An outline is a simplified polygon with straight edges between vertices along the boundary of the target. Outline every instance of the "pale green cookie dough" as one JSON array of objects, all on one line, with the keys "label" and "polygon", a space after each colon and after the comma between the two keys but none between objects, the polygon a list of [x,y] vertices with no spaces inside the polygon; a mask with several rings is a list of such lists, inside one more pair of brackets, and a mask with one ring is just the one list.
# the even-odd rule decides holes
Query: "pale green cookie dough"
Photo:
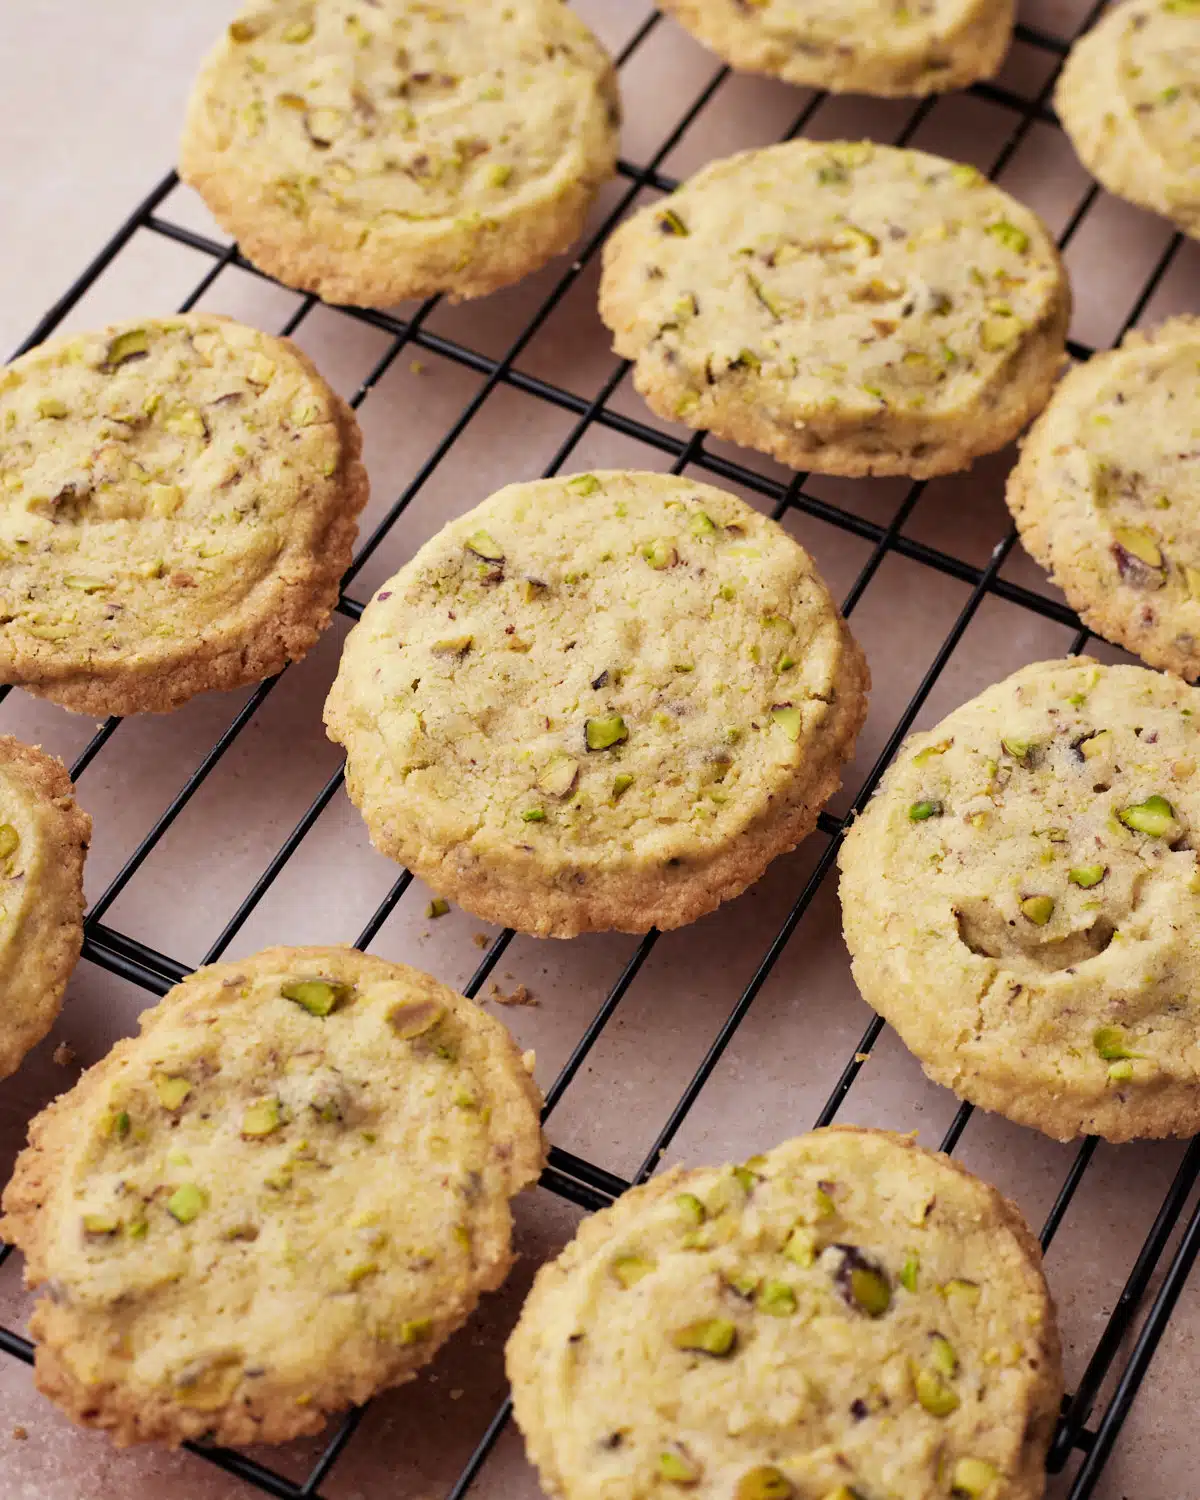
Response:
[{"label": "pale green cookie dough", "polygon": [[794,141],[715,162],[667,198],[624,223],[606,244],[599,306],[617,352],[634,362],[634,383],[656,413],[766,452],[796,468],[844,475],[903,474],[920,478],[960,469],[1011,440],[1044,404],[1062,364],[1071,297],[1057,250],[1037,216],[968,167],[915,151],[858,143]]},{"label": "pale green cookie dough", "polygon": [[564,1500],[658,1500],[677,1494],[704,1500],[936,1500],[1037,1500],[1044,1493],[1044,1456],[1057,1416],[1062,1384],[1054,1309],[1041,1273],[1039,1249],[1015,1206],[948,1158],[915,1148],[911,1138],[870,1130],[829,1128],[787,1142],[739,1167],[673,1169],[587,1220],[560,1258],[540,1271],[507,1350],[515,1414],[547,1492]]},{"label": "pale green cookie dough", "polygon": [[454,0],[262,0],[247,7],[211,53],[193,90],[181,150],[181,172],[254,263],[290,286],[317,293],[327,301],[379,306],[445,291],[454,299],[479,296],[515,281],[570,245],[579,236],[595,190],[614,172],[620,114],[615,72],[606,52],[563,0],[515,0],[503,5]]},{"label": "pale green cookie dough", "polygon": [[38,1387],[79,1423],[107,1430],[117,1444],[205,1437],[224,1444],[283,1440],[319,1430],[329,1414],[413,1377],[488,1291],[503,1282],[512,1261],[510,1198],[537,1179],[543,1159],[536,1090],[506,1029],[471,1003],[421,972],[343,948],[275,948],[242,961],[201,968],[142,1017],[141,1035],[124,1041],[36,1119],[4,1198],[0,1234],[25,1252],[27,1284],[45,1290],[32,1317]]},{"label": "pale green cookie dough", "polygon": [[0,372],[0,678],[88,715],[171,710],[199,691],[258,682],[308,652],[329,620],[369,488],[355,416],[294,345],[221,317],[195,314],[123,324],[42,344]]},{"label": "pale green cookie dough", "polygon": [[509,486],[443,529],[374,598],[350,637],[325,711],[329,734],[347,749],[347,786],[378,847],[476,915],[541,936],[682,926],[747,888],[776,856],[806,837],[838,782],[866,710],[867,666],[807,553],[777,525],[725,491],[667,475],[613,471]]},{"label": "pale green cookie dough", "polygon": [[1127,647],[1148,662],[1192,679],[1200,673],[1200,482],[1194,457],[1200,429],[1200,319],[1178,316],[1148,334],[1129,333],[1119,350],[1100,353],[1068,374],[1026,439],[1020,461],[1008,477],[1007,500],[1028,551],[1047,568],[1091,630]]},{"label": "pale green cookie dough", "polygon": [[914,96],[960,88],[997,72],[1009,47],[1015,15],[1014,0],[921,0],[916,6],[892,0],[663,0],[662,9],[735,68],[778,76],[797,84],[886,96]]},{"label": "pale green cookie dough", "polygon": [[0,736],[0,1080],[14,1072],[30,1049],[46,1035],[59,1012],[64,990],[81,952],[84,903],[82,876],[92,826],[90,817],[76,806],[68,770],[57,758],[8,736]]},{"label": "pale green cookie dough", "polygon": [[1194,0],[1125,0],[1106,11],[1097,25],[1072,47],[1055,92],[1055,108],[1083,163],[1109,192],[1168,218],[1189,235],[1200,238],[1200,5]]},{"label": "pale green cookie dough", "polygon": [[1075,659],[1028,665],[904,744],[876,795],[847,836],[841,855],[843,921],[856,982],[868,1002],[891,1023],[931,1077],[968,1100],[1061,1139],[1092,1132],[1110,1140],[1192,1134],[1200,1128],[1200,1050],[1197,1040],[1200,880],[1195,847],[1200,821],[1200,691],[1148,669]]}]

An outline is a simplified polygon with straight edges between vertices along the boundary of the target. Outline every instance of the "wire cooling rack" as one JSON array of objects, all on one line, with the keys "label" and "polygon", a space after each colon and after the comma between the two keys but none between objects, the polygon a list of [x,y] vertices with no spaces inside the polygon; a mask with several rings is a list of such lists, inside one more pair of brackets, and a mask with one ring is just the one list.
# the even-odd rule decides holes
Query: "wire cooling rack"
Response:
[{"label": "wire cooling rack", "polygon": [[[345,307],[336,312],[385,333],[391,342],[351,398],[357,409],[405,348],[422,348],[483,377],[480,386],[360,548],[344,580],[338,611],[353,621],[363,612],[354,582],[405,510],[434,474],[494,389],[504,385],[575,419],[545,474],[558,472],[593,425],[632,438],[669,457],[672,473],[693,467],[759,496],[778,520],[791,511],[809,514],[870,544],[870,553],[841,604],[850,617],[889,553],[909,560],[969,587],[969,594],[859,789],[851,815],[866,802],[984,600],[995,597],[1076,632],[1071,650],[1082,650],[1089,634],[1063,604],[1000,575],[1017,537],[1010,530],[981,568],[903,532],[925,487],[912,483],[886,526],[810,492],[804,473],[784,483],[708,449],[703,433],[683,437],[624,414],[609,404],[629,367],[618,360],[592,399],[516,368],[516,364],[638,195],[676,187],[660,167],[730,75],[716,67],[647,162],[620,161],[620,199],[503,355],[494,358],[426,326],[437,299],[427,301],[409,318]],[[1076,1464],[1066,1500],[1084,1500],[1094,1492],[1200,1248],[1200,1204],[1186,1212],[1200,1169],[1200,1138],[1189,1143],[1060,1421],[1047,1461],[1052,1474]],[[825,813],[818,826],[827,839],[814,867],[630,1182],[562,1148],[551,1147],[542,1186],[585,1210],[596,1210],[651,1174],[677,1134],[821,885],[833,868],[846,822]],[[84,957],[157,997],[189,973],[189,967],[105,921],[115,902],[271,693],[277,677],[257,687],[91,907],[85,923]],[[22,353],[52,333],[141,230],[188,247],[211,261],[179,309],[191,309],[229,266],[258,275],[233,245],[223,245],[159,213],[179,179],[170,171],[135,210],[16,352]],[[977,83],[969,92],[1005,114],[1008,130],[990,165],[994,177],[1009,163],[1035,124],[1057,125],[1049,102],[1055,77],[1072,39],[1022,24],[1016,38],[1050,64],[1044,84],[1028,98],[995,83]],[[264,1493],[292,1500],[319,1495],[364,1415],[359,1409],[342,1418],[306,1477],[297,1481],[238,1452],[192,1444],[194,1452]],[[340,770],[328,779],[203,956],[203,963],[221,958],[342,785]],[[638,943],[546,1094],[545,1116],[559,1104],[641,971],[659,936],[652,931]],[[1097,1142],[1088,1138],[1078,1147],[1040,1232],[1043,1248],[1051,1243],[1091,1163]],[[875,1017],[842,1068],[814,1125],[832,1122],[884,1027]],[[448,1494],[456,1500],[469,1490],[511,1417],[508,1402],[499,1407]],[[1166,246],[1127,312],[1121,334],[1138,321],[1181,245],[1177,234]],[[404,871],[354,941],[362,949],[372,943],[412,881]],[[514,935],[506,931],[493,940],[464,990],[477,997]],[[78,779],[108,743],[120,722],[112,718],[97,731],[71,768]],[[1100,192],[1094,183],[1083,192],[1059,237],[1064,249],[1075,236]],[[630,38],[617,59],[624,68],[663,21],[652,12]],[[0,1352],[32,1364],[33,1345],[14,1331],[0,1327]],[[915,103],[893,144],[908,143],[938,101]],[[940,1149],[954,1150],[973,1110],[964,1103],[945,1133]],[[786,136],[801,135],[826,96],[810,96]],[[292,334],[318,303],[307,295],[279,332]],[[1078,28],[1085,31],[1104,7],[1098,0]],[[1072,342],[1071,355],[1086,360],[1092,350]]]}]

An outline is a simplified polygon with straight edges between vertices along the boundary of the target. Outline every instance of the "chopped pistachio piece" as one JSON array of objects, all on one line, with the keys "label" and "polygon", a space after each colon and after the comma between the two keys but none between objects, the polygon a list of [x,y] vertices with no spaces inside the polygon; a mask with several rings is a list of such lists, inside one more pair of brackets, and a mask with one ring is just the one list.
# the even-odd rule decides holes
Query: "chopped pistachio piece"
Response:
[{"label": "chopped pistachio piece", "polygon": [[628,739],[628,730],[623,718],[618,712],[589,718],[584,722],[586,748],[590,751],[599,751],[608,749]]},{"label": "chopped pistachio piece", "polygon": [[1044,926],[1049,922],[1055,909],[1055,902],[1049,895],[1037,894],[1022,899],[1019,904],[1021,913],[1029,921],[1038,926]]},{"label": "chopped pistachio piece", "polygon": [[908,1292],[915,1292],[917,1288],[919,1271],[919,1257],[917,1252],[909,1251],[898,1275],[899,1282]]},{"label": "chopped pistachio piece", "polygon": [[1031,742],[1023,738],[1005,737],[1001,741],[1002,747],[1009,755],[1018,760],[1024,761],[1028,756],[1032,747]]},{"label": "chopped pistachio piece", "polygon": [[706,512],[699,510],[692,515],[689,528],[692,535],[698,538],[702,538],[714,534],[718,528]]},{"label": "chopped pistachio piece", "polygon": [[756,1307],[761,1311],[770,1315],[780,1317],[793,1315],[797,1308],[797,1301],[794,1290],[785,1282],[768,1279],[761,1285],[756,1298]]},{"label": "chopped pistachio piece", "polygon": [[1128,553],[1139,561],[1152,568],[1161,568],[1163,561],[1162,553],[1154,536],[1146,527],[1114,527],[1113,534],[1119,545]]},{"label": "chopped pistachio piece", "polygon": [[535,807],[523,810],[521,814],[522,820],[526,823],[541,823],[547,821],[547,815],[544,809]]},{"label": "chopped pistachio piece", "polygon": [[461,635],[454,637],[444,638],[434,642],[431,649],[435,654],[451,656],[462,656],[468,651],[473,643],[473,635]]},{"label": "chopped pistachio piece", "polygon": [[911,821],[919,822],[943,815],[945,809],[941,801],[929,799],[925,799],[914,803],[908,808],[908,816]]},{"label": "chopped pistachio piece", "polygon": [[659,1472],[662,1478],[672,1483],[683,1485],[693,1485],[699,1481],[702,1471],[699,1465],[681,1449],[670,1449],[660,1453],[658,1462]]},{"label": "chopped pistachio piece", "polygon": [[968,1500],[981,1500],[986,1497],[991,1486],[1001,1479],[1000,1471],[989,1462],[974,1457],[965,1457],[957,1460],[951,1474],[951,1495],[957,1497],[964,1497]]},{"label": "chopped pistachio piece", "polygon": [[611,1268],[614,1276],[621,1285],[627,1289],[651,1273],[654,1268],[654,1262],[646,1257],[632,1254],[617,1257],[613,1262]]},{"label": "chopped pistachio piece", "polygon": [[565,797],[570,793],[575,784],[579,773],[579,763],[574,757],[564,754],[559,754],[552,757],[536,780],[538,788],[549,795]]},{"label": "chopped pistachio piece", "polygon": [[567,482],[567,488],[574,493],[585,497],[595,492],[601,488],[600,480],[593,474],[587,473],[576,476]]},{"label": "chopped pistachio piece", "polygon": [[785,1258],[802,1267],[806,1268],[814,1264],[816,1256],[815,1242],[812,1232],[803,1227],[793,1229],[783,1247],[783,1254]]},{"label": "chopped pistachio piece", "polygon": [[105,360],[105,368],[112,370],[129,360],[148,354],[148,335],[145,328],[135,328],[117,335],[109,344]]},{"label": "chopped pistachio piece", "polygon": [[120,1227],[120,1221],[112,1214],[100,1212],[82,1214],[82,1224],[85,1232],[90,1235],[103,1236],[108,1236],[116,1233]]},{"label": "chopped pistachio piece", "polygon": [[425,914],[428,919],[435,920],[447,915],[450,910],[450,903],[443,898],[436,897],[427,906]]},{"label": "chopped pistachio piece", "polygon": [[662,233],[674,236],[685,237],[689,234],[689,230],[678,214],[673,210],[668,208],[661,211],[659,217],[659,228]]},{"label": "chopped pistachio piece", "polygon": [[915,1385],[918,1402],[925,1411],[936,1417],[946,1417],[956,1410],[960,1403],[959,1397],[947,1380],[934,1368],[923,1366],[916,1372]]},{"label": "chopped pistachio piece", "polygon": [[1002,219],[987,226],[986,232],[1007,248],[1023,255],[1029,246],[1029,237],[1026,232],[1007,220]]},{"label": "chopped pistachio piece", "polygon": [[62,419],[68,415],[68,409],[65,403],[59,398],[46,397],[39,400],[37,406],[39,417],[46,419]]},{"label": "chopped pistachio piece", "polygon": [[634,775],[627,773],[620,773],[614,777],[612,788],[612,797],[613,801],[619,800],[622,795],[634,784]]},{"label": "chopped pistachio piece", "polygon": [[1085,759],[1091,759],[1104,753],[1111,747],[1113,736],[1111,730],[1103,730],[1091,736],[1079,744],[1078,748]]},{"label": "chopped pistachio piece", "polygon": [[159,1101],[166,1110],[173,1111],[179,1109],[191,1092],[191,1083],[182,1077],[159,1074],[154,1077],[155,1088]]},{"label": "chopped pistachio piece", "polygon": [[2,824],[0,828],[0,858],[7,858],[12,855],[19,846],[20,838],[16,829],[10,824]]},{"label": "chopped pistachio piece", "polygon": [[1158,839],[1173,834],[1179,829],[1173,806],[1162,796],[1156,794],[1147,798],[1144,802],[1124,808],[1117,815],[1120,822],[1130,829]]},{"label": "chopped pistachio piece", "polygon": [[503,549],[487,531],[480,529],[467,538],[465,545],[468,550],[477,556],[489,561],[503,561],[505,556]]},{"label": "chopped pistachio piece", "polygon": [[353,994],[352,986],[319,979],[292,982],[281,987],[281,993],[284,998],[296,1004],[314,1016],[323,1017],[329,1015],[339,1003]]},{"label": "chopped pistachio piece", "polygon": [[949,1301],[969,1307],[977,1306],[980,1296],[980,1288],[978,1284],[969,1280],[958,1278],[953,1278],[942,1284],[941,1291],[944,1297]]},{"label": "chopped pistachio piece", "polygon": [[131,1126],[131,1120],[127,1111],[121,1110],[111,1116],[109,1127],[109,1133],[118,1139],[123,1139],[128,1136]]},{"label": "chopped pistachio piece", "polygon": [[1068,873],[1069,882],[1084,889],[1090,889],[1102,881],[1107,872],[1107,866],[1099,864],[1071,868]]},{"label": "chopped pistachio piece", "polygon": [[1109,1079],[1115,1082],[1127,1082],[1132,1080],[1134,1076],[1133,1062],[1129,1060],[1121,1060],[1109,1065],[1107,1072]]},{"label": "chopped pistachio piece", "polygon": [[166,1204],[167,1211],[181,1224],[189,1224],[208,1206],[208,1194],[198,1186],[188,1183],[180,1186],[168,1198]]},{"label": "chopped pistachio piece", "polygon": [[737,1331],[735,1324],[727,1319],[713,1318],[696,1321],[676,1330],[672,1336],[672,1342],[677,1349],[702,1353],[716,1358],[725,1357],[732,1353],[736,1345]]},{"label": "chopped pistachio piece", "polygon": [[930,1362],[933,1368],[941,1374],[948,1377],[953,1376],[958,1369],[958,1360],[952,1345],[945,1337],[939,1334],[933,1334],[930,1343]]},{"label": "chopped pistachio piece", "polygon": [[663,538],[655,538],[641,548],[643,558],[648,562],[653,569],[661,571],[673,566],[679,560],[676,550],[668,540]]},{"label": "chopped pistachio piece", "polygon": [[446,1013],[444,1005],[434,1000],[418,1000],[398,1003],[388,1014],[388,1022],[400,1040],[410,1040],[429,1031],[442,1020]]},{"label": "chopped pistachio piece", "polygon": [[850,1289],[854,1302],[871,1318],[879,1317],[888,1310],[891,1302],[891,1292],[884,1273],[868,1267],[854,1267],[850,1273]]},{"label": "chopped pistachio piece", "polygon": [[772,720],[786,735],[788,739],[798,743],[803,725],[803,715],[801,709],[788,705],[772,708],[771,713]]},{"label": "chopped pistachio piece", "polygon": [[279,1129],[283,1122],[282,1106],[277,1098],[269,1098],[258,1102],[248,1108],[243,1115],[241,1126],[241,1133],[244,1137],[257,1138],[266,1137]]},{"label": "chopped pistachio piece", "polygon": [[398,1336],[398,1342],[402,1345],[406,1346],[427,1340],[431,1335],[433,1324],[431,1318],[426,1317],[418,1319],[408,1320],[401,1323]]},{"label": "chopped pistachio piece", "polygon": [[1113,1061],[1136,1058],[1142,1055],[1129,1049],[1127,1035],[1123,1028],[1116,1026],[1103,1026],[1095,1030],[1092,1038],[1094,1047],[1101,1058],[1106,1061]]},{"label": "chopped pistachio piece", "polygon": [[310,39],[313,33],[313,26],[311,22],[301,20],[289,23],[283,30],[282,39],[286,42],[294,44],[302,43]]},{"label": "chopped pistachio piece", "polygon": [[706,1210],[701,1200],[695,1195],[691,1193],[683,1193],[676,1196],[675,1205],[685,1220],[693,1225],[698,1226],[703,1223],[706,1217]]},{"label": "chopped pistachio piece", "polygon": [[781,1470],[774,1466],[764,1465],[750,1470],[741,1476],[734,1491],[735,1500],[790,1500],[796,1493],[794,1487]]}]

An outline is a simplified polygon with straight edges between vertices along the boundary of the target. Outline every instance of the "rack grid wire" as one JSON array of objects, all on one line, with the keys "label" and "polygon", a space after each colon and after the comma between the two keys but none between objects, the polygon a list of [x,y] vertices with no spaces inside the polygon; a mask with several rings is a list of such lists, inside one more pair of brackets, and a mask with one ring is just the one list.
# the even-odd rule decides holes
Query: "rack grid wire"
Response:
[{"label": "rack grid wire", "polygon": [[[620,197],[503,355],[494,358],[425,326],[439,299],[429,298],[408,318],[370,309],[339,307],[333,311],[388,334],[391,342],[350,399],[356,410],[406,347],[420,347],[483,376],[483,382],[357,552],[343,580],[337,611],[354,622],[365,606],[352,595],[355,579],[497,386],[505,385],[576,418],[544,474],[557,474],[592,425],[604,427],[668,455],[672,474],[691,466],[743,487],[770,504],[774,519],[800,511],[873,544],[840,607],[850,617],[887,555],[901,556],[969,586],[970,592],[889,735],[844,820],[823,812],[818,825],[828,840],[813,869],[630,1181],[552,1144],[540,1186],[588,1212],[597,1210],[651,1175],[677,1134],[835,861],[845,829],[868,800],[985,598],[998,598],[1075,631],[1070,651],[1081,651],[1091,634],[1063,603],[999,576],[1018,536],[1011,528],[981,568],[902,532],[926,486],[913,482],[886,526],[809,492],[803,472],[784,483],[707,449],[703,432],[681,437],[609,408],[630,366],[619,359],[591,399],[514,366],[642,191],[671,192],[679,184],[659,168],[731,74],[724,66],[716,68],[645,164],[619,161]],[[1200,1250],[1200,1200],[1186,1213],[1200,1173],[1199,1136],[1189,1143],[1074,1391],[1066,1397],[1046,1464],[1053,1475],[1080,1456],[1066,1500],[1086,1500],[1094,1492]],[[279,676],[258,685],[86,914],[83,957],[159,998],[192,968],[105,923],[106,914],[276,686]],[[53,333],[141,230],[188,247],[212,261],[177,310],[190,311],[229,266],[270,281],[237,251],[164,216],[158,211],[180,182],[173,169],[148,194],[13,354],[20,355]],[[1070,44],[1097,20],[1106,0],[1096,0],[1071,37],[1019,22],[1015,37],[1050,63],[1044,84],[1029,98],[989,81],[966,91],[1011,115],[1009,129],[989,168],[993,179],[1009,164],[1035,123],[1059,127],[1049,99]],[[323,1485],[361,1422],[365,1406],[342,1417],[304,1479],[294,1480],[237,1451],[196,1443],[191,1451],[259,1491],[286,1500],[320,1500]],[[328,779],[203,956],[202,964],[220,959],[343,783],[340,769]],[[636,978],[659,937],[654,930],[642,937],[545,1095],[543,1121],[553,1113]],[[1091,1136],[1080,1143],[1039,1233],[1043,1250],[1050,1246],[1099,1144]],[[848,1058],[813,1126],[831,1124],[885,1027],[875,1016]],[[446,1498],[462,1500],[512,1416],[508,1400],[499,1406]],[[1128,310],[1115,343],[1138,322],[1183,243],[1177,232],[1169,240]],[[353,943],[363,950],[374,940],[412,881],[402,871]],[[476,998],[515,934],[509,929],[492,940],[463,992]],[[113,737],[122,721],[111,717],[90,739],[70,770],[77,781]],[[1081,195],[1057,240],[1067,248],[1102,190],[1093,181]],[[615,59],[622,69],[664,20],[652,10]],[[936,96],[916,102],[891,144],[906,145],[938,101]],[[33,1344],[0,1325],[0,1353],[32,1365]],[[783,139],[799,136],[828,95],[814,90]],[[973,1111],[961,1104],[938,1148],[952,1153]],[[289,337],[319,302],[309,293],[278,332]],[[1094,350],[1069,340],[1071,357],[1085,361]],[[1089,1425],[1106,1382],[1112,1389],[1094,1425]],[[1147,1309],[1142,1306],[1157,1275],[1158,1285]],[[12,1251],[0,1243],[0,1266]]]}]

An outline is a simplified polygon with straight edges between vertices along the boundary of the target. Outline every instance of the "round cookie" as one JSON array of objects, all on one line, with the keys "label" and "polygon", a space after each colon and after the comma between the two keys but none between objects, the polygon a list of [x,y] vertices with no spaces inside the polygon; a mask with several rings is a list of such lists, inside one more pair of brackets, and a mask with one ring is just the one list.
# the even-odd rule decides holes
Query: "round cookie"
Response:
[{"label": "round cookie", "polygon": [[680,1491],[701,1500],[845,1500],[861,1496],[957,1496],[961,1500],[1036,1500],[1043,1494],[1045,1454],[1063,1388],[1054,1311],[1041,1271],[1039,1249],[1015,1206],[948,1158],[916,1148],[911,1138],[872,1130],[833,1128],[798,1137],[739,1167],[672,1169],[587,1220],[560,1258],[540,1270],[507,1351],[515,1414],[546,1490],[564,1500],[647,1500]]},{"label": "round cookie", "polygon": [[294,345],[221,317],[194,314],[119,325],[42,344],[0,373],[0,682],[15,683],[76,711],[96,715],[171,710],[198,692],[260,681],[306,653],[329,621],[369,489],[355,416]]},{"label": "round cookie", "polygon": [[581,232],[594,191],[614,173],[620,115],[614,68],[604,49],[562,0],[516,0],[501,7],[467,0],[370,0],[265,0],[246,9],[211,53],[193,90],[181,150],[181,173],[254,263],[283,282],[335,302],[384,307],[403,299],[445,292],[454,300],[482,295],[515,281],[569,247]]},{"label": "round cookie", "polygon": [[807,553],[774,523],[724,491],[664,474],[607,472],[509,486],[443,529],[375,596],[349,639],[325,710],[329,734],[347,749],[347,787],[379,848],[477,916],[544,937],[610,929],[635,932],[684,925],[747,888],[776,856],[806,837],[838,782],[866,710],[867,666]]},{"label": "round cookie", "polygon": [[90,817],[76,806],[70,776],[60,760],[9,736],[0,736],[0,1080],[14,1072],[26,1054],[46,1035],[58,1015],[66,985],[80,955],[83,933],[83,868],[92,826]]},{"label": "round cookie", "polygon": [[777,76],[793,83],[836,91],[851,91],[883,96],[916,96],[960,88],[998,72],[1010,45],[1015,15],[1014,0],[937,0],[917,8],[899,7],[887,0],[751,0],[664,0],[661,8],[736,69]]},{"label": "round cookie", "polygon": [[1191,0],[1127,0],[1106,10],[1097,25],[1073,46],[1057,85],[1053,104],[1082,162],[1110,193],[1164,216],[1189,235],[1200,238],[1200,12]]},{"label": "round cookie", "polygon": [[1038,218],[971,168],[920,152],[874,145],[798,140],[714,162],[669,197],[625,222],[606,244],[599,307],[618,353],[634,362],[634,384],[656,413],[763,451],[796,468],[843,475],[904,474],[921,478],[960,469],[1011,440],[1046,401],[1063,361],[1071,297],[1058,252]]},{"label": "round cookie", "polygon": [[1149,334],[1130,333],[1118,350],[1098,354],[1066,375],[1025,441],[1019,463],[1010,473],[1006,497],[1028,551],[1047,568],[1091,630],[1127,647],[1148,662],[1192,679],[1200,674],[1200,486],[1193,455],[1200,414],[1196,375],[1200,364],[1200,318],[1176,317]]},{"label": "round cookie", "polygon": [[206,1437],[224,1444],[284,1440],[321,1429],[327,1415],[412,1378],[474,1309],[481,1293],[501,1285],[512,1262],[510,1197],[537,1180],[543,1160],[538,1094],[507,1031],[478,1007],[416,970],[341,948],[273,948],[246,960],[201,968],[143,1016],[140,1036],[124,1041],[36,1119],[5,1196],[0,1234],[24,1250],[28,1285],[47,1288],[32,1317],[38,1386],[80,1423],[106,1429],[118,1444]]},{"label": "round cookie", "polygon": [[1148,669],[1075,659],[1029,665],[905,743],[869,806],[850,830],[841,853],[843,922],[856,982],[867,1001],[892,1024],[931,1078],[968,1100],[1063,1140],[1091,1132],[1112,1140],[1194,1134],[1200,1127],[1200,1061],[1195,1044],[1200,926],[1200,875],[1195,848],[1200,821],[1200,691]]}]

